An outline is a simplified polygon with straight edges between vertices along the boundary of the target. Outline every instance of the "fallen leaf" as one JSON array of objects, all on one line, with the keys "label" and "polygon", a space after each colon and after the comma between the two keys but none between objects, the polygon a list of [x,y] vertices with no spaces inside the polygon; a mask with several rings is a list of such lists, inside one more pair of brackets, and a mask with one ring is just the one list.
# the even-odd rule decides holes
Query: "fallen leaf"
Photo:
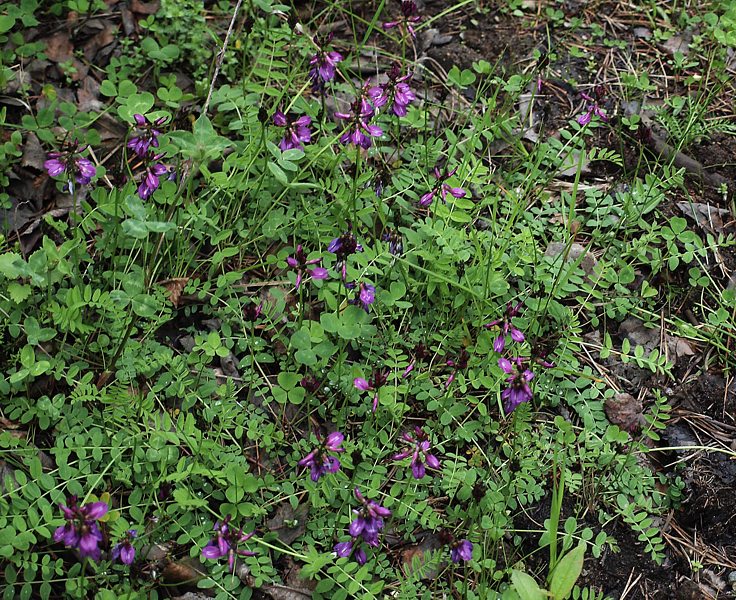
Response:
[{"label": "fallen leaf", "polygon": [[46,158],[46,153],[42,147],[37,137],[34,133],[29,133],[26,138],[21,163],[22,166],[27,167],[31,167],[39,171],[43,171]]},{"label": "fallen leaf", "polygon": [[174,278],[159,282],[158,284],[165,288],[169,299],[175,307],[177,309],[182,292],[189,280],[189,277],[182,277],[180,278]]},{"label": "fallen leaf", "polygon": [[44,40],[46,44],[45,54],[50,61],[58,63],[67,61],[73,58],[73,46],[68,36],[64,32],[59,32]]},{"label": "fallen leaf", "polygon": [[154,0],[150,2],[143,2],[139,0],[132,0],[130,6],[132,11],[139,14],[151,15],[156,13],[159,9],[160,5],[160,0]]},{"label": "fallen leaf", "polygon": [[640,400],[627,393],[617,393],[613,397],[606,400],[604,410],[610,422],[615,425],[626,431],[633,431],[645,422],[643,414],[643,406]]},{"label": "fallen leaf", "polygon": [[287,500],[279,505],[274,515],[267,523],[268,529],[276,532],[279,538],[285,545],[289,545],[306,531],[306,524],[308,512],[307,506],[303,504],[294,509]]},{"label": "fallen leaf", "polygon": [[724,226],[722,217],[729,215],[728,209],[722,209],[708,204],[679,201],[677,206],[682,212],[686,216],[694,219],[701,228],[710,230],[718,233],[722,232]]}]

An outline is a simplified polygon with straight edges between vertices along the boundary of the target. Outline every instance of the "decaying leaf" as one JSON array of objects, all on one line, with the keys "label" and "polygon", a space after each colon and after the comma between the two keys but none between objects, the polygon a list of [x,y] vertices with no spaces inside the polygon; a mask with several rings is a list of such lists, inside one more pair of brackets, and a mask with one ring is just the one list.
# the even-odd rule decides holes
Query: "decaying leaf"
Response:
[{"label": "decaying leaf", "polygon": [[169,299],[176,309],[178,306],[181,295],[190,278],[186,277],[182,277],[180,278],[174,278],[158,282],[158,284],[165,288]]}]

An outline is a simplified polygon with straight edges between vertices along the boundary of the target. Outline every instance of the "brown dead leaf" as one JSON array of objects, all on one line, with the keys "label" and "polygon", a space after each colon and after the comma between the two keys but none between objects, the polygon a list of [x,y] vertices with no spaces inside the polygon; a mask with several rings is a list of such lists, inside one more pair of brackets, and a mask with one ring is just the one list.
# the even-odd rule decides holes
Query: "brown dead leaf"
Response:
[{"label": "brown dead leaf", "polygon": [[165,582],[178,584],[187,583],[192,583],[203,579],[207,574],[202,564],[197,560],[190,557],[185,557],[183,559],[167,564],[162,571],[162,577]]},{"label": "brown dead leaf", "polygon": [[26,138],[22,156],[21,165],[25,167],[30,167],[39,171],[45,170],[43,166],[46,159],[46,153],[42,147],[38,139],[34,133],[29,133]]},{"label": "brown dead leaf", "polygon": [[175,308],[177,308],[184,288],[189,280],[189,277],[184,277],[180,278],[174,278],[162,281],[157,284],[165,288],[169,299],[171,301]]},{"label": "brown dead leaf", "polygon": [[95,60],[99,51],[115,41],[115,34],[119,28],[111,24],[107,24],[103,29],[89,39],[85,44],[83,48],[84,56],[90,61],[94,61],[97,65],[100,62]]},{"label": "brown dead leaf", "polygon": [[604,410],[610,422],[615,425],[626,431],[633,431],[645,422],[643,414],[643,406],[640,400],[627,393],[616,393],[614,397],[606,400]]},{"label": "brown dead leaf", "polygon": [[63,32],[59,32],[45,39],[46,47],[45,53],[48,59],[53,62],[60,63],[69,60],[73,58],[73,46],[67,34]]},{"label": "brown dead leaf", "polygon": [[681,201],[676,204],[685,216],[695,220],[701,228],[713,231],[718,234],[723,231],[724,226],[722,218],[729,215],[729,211],[708,204]]},{"label": "brown dead leaf", "polygon": [[268,530],[276,532],[279,538],[285,545],[289,545],[306,531],[306,526],[308,510],[307,505],[301,504],[295,510],[287,500],[279,505],[273,517],[267,522]]},{"label": "brown dead leaf", "polygon": [[442,565],[442,561],[428,570],[425,566],[429,553],[433,553],[441,548],[443,544],[435,534],[428,534],[418,544],[405,548],[401,553],[401,562],[403,571],[409,576],[413,576],[417,575],[424,579],[432,579],[436,577]]},{"label": "brown dead leaf", "polygon": [[156,13],[159,9],[160,5],[160,0],[153,0],[150,2],[143,2],[140,0],[132,0],[130,6],[132,11],[139,14],[151,15]]}]

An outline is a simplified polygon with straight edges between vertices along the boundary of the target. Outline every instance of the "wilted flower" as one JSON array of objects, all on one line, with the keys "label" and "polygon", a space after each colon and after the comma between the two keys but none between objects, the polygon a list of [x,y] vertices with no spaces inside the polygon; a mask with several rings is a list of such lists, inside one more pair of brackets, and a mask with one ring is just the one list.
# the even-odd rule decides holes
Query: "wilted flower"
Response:
[{"label": "wilted flower", "polygon": [[401,11],[402,15],[398,20],[384,23],[382,28],[385,30],[389,30],[395,27],[398,27],[404,36],[407,32],[413,39],[416,35],[414,27],[421,19],[418,13],[418,9],[416,3],[412,0],[402,0],[401,5]]},{"label": "wilted flower", "polygon": [[144,200],[148,199],[159,186],[160,182],[159,178],[169,172],[169,168],[159,162],[155,162],[164,156],[162,154],[151,156],[149,165],[146,169],[146,173],[138,188],[138,194],[141,199]]},{"label": "wilted flower", "polygon": [[81,185],[85,185],[89,184],[96,173],[96,169],[93,163],[80,155],[88,146],[80,146],[76,140],[64,150],[60,151],[53,151],[48,153],[44,166],[49,176],[56,177],[65,172],[67,173],[67,184],[69,192],[73,193],[73,185],[72,180]]},{"label": "wilted flower", "polygon": [[603,92],[599,85],[594,91],[595,98],[581,91],[580,96],[588,103],[586,112],[580,115],[577,119],[578,124],[585,126],[591,122],[593,115],[598,116],[602,121],[607,122],[608,120],[605,110],[600,107],[599,104],[603,96]]},{"label": "wilted flower", "polygon": [[150,147],[159,148],[159,143],[158,138],[161,133],[157,128],[164,124],[168,118],[161,117],[151,122],[144,116],[137,113],[133,115],[137,128],[143,131],[138,135],[133,137],[128,141],[127,146],[140,157],[145,157]]},{"label": "wilted flower", "polygon": [[279,144],[279,148],[283,151],[291,149],[303,149],[302,143],[310,143],[311,139],[311,132],[309,127],[311,123],[311,118],[307,115],[303,115],[297,118],[285,114],[278,109],[273,116],[273,121],[275,125],[286,128],[285,134]]},{"label": "wilted flower", "polygon": [[411,466],[412,474],[415,479],[422,479],[426,473],[425,465],[431,469],[440,469],[440,462],[430,451],[431,444],[428,436],[421,427],[415,426],[413,434],[409,432],[404,433],[400,436],[409,446],[409,447],[393,456],[393,460],[402,460],[412,455]]},{"label": "wilted flower", "polygon": [[202,550],[202,557],[206,559],[211,559],[215,560],[228,555],[228,561],[229,569],[232,573],[234,570],[236,555],[245,556],[255,556],[257,553],[237,548],[238,546],[252,537],[255,533],[243,534],[242,529],[238,530],[231,529],[229,525],[230,517],[229,515],[221,522],[217,522],[214,527],[215,535],[210,541]]},{"label": "wilted flower", "polygon": [[457,170],[457,167],[449,172],[446,169],[444,173],[441,173],[438,167],[434,167],[434,174],[436,181],[434,187],[420,198],[419,205],[426,207],[431,203],[435,195],[439,192],[443,202],[446,202],[446,195],[449,194],[456,198],[461,198],[466,195],[466,191],[461,188],[454,188],[447,184],[446,180],[453,176]]},{"label": "wilted flower", "polygon": [[341,143],[346,144],[352,143],[365,149],[371,148],[372,143],[371,137],[379,137],[383,134],[383,130],[379,127],[368,122],[374,113],[372,107],[367,111],[363,111],[365,102],[362,98],[358,98],[351,104],[351,113],[342,113],[336,112],[335,115],[338,119],[349,121],[344,132],[340,137]]},{"label": "wilted flower", "polygon": [[296,249],[294,257],[290,256],[286,259],[287,264],[297,272],[296,283],[295,287],[298,291],[305,273],[313,279],[326,279],[329,275],[327,269],[320,266],[311,268],[308,267],[321,263],[322,258],[307,260],[305,253],[301,244],[299,244]]},{"label": "wilted flower", "polygon": [[343,281],[346,277],[346,259],[352,254],[363,251],[362,247],[357,241],[357,239],[349,228],[347,232],[338,237],[333,239],[328,246],[327,250],[336,255],[337,261],[336,266],[341,269]]},{"label": "wilted flower", "polygon": [[390,230],[383,234],[382,239],[383,241],[388,242],[389,253],[395,256],[401,256],[403,253],[403,241],[401,236],[396,230]]},{"label": "wilted flower", "polygon": [[534,375],[526,366],[521,357],[517,357],[512,361],[503,357],[499,359],[498,364],[505,373],[509,375],[506,379],[508,387],[502,391],[502,396],[504,403],[504,408],[507,414],[511,412],[522,403],[531,400],[533,396],[529,383],[533,379]]},{"label": "wilted flower", "polygon": [[462,348],[456,359],[447,359],[445,364],[453,369],[445,385],[446,390],[454,380],[458,371],[466,369],[470,358],[466,349]]},{"label": "wilted flower", "polygon": [[349,557],[354,550],[356,561],[363,565],[367,559],[365,552],[362,548],[356,546],[360,539],[370,546],[379,547],[378,535],[384,524],[384,518],[390,516],[392,512],[373,501],[368,501],[356,487],[354,491],[355,496],[362,504],[361,508],[354,511],[357,516],[351,523],[349,527],[350,541],[336,544],[333,548],[339,557]]},{"label": "wilted flower", "polygon": [[354,387],[362,391],[370,391],[374,392],[372,407],[372,412],[375,413],[378,404],[379,394],[379,389],[387,383],[389,372],[387,369],[376,369],[373,370],[371,378],[367,380],[363,378],[354,378]]},{"label": "wilted flower", "polygon": [[343,60],[343,56],[337,51],[327,51],[324,47],[332,40],[332,33],[323,44],[316,36],[312,39],[318,48],[316,53],[310,60],[310,64],[311,68],[309,74],[313,87],[317,91],[324,89],[324,83],[334,79],[336,72],[336,65]]},{"label": "wilted flower", "polygon": [[334,452],[341,453],[345,451],[341,446],[344,439],[344,435],[337,431],[328,435],[325,439],[319,446],[298,462],[298,466],[308,466],[311,472],[310,474],[312,481],[317,482],[321,476],[330,473],[336,473],[340,468],[340,462],[338,458],[328,454],[328,452]]},{"label": "wilted flower", "polygon": [[243,317],[245,321],[250,322],[255,322],[260,316],[262,312],[263,307],[263,303],[257,304],[251,302],[245,305],[243,309]]},{"label": "wilted flower", "polygon": [[375,302],[375,288],[373,285],[362,282],[358,284],[352,283],[345,284],[348,289],[356,289],[356,296],[352,299],[348,300],[348,304],[361,305],[366,312],[370,312],[370,306]]},{"label": "wilted flower", "polygon": [[135,558],[135,549],[132,544],[132,540],[137,536],[137,530],[128,530],[123,540],[114,546],[111,551],[111,560],[113,561],[120,560],[123,564],[130,565],[132,564]]},{"label": "wilted flower", "polygon": [[314,394],[318,390],[321,385],[320,381],[316,379],[313,375],[307,375],[300,380],[300,386],[310,393]]},{"label": "wilted flower", "polygon": [[103,536],[97,524],[98,520],[105,516],[109,509],[108,504],[102,501],[89,503],[78,507],[76,496],[71,496],[68,500],[68,506],[61,504],[59,506],[63,513],[67,523],[57,528],[53,537],[56,542],[63,542],[66,547],[78,549],[82,558],[88,557],[95,561],[100,561],[100,552],[99,543],[103,541]]},{"label": "wilted flower", "polygon": [[417,361],[424,360],[428,355],[426,346],[422,343],[418,343],[415,347],[413,353],[413,357],[411,361],[403,373],[402,378],[408,377],[413,370]]},{"label": "wilted flower", "polygon": [[506,342],[506,336],[510,334],[513,341],[520,343],[524,341],[525,337],[522,331],[515,327],[511,321],[512,318],[518,315],[523,304],[520,302],[514,306],[508,301],[504,316],[489,323],[483,326],[488,329],[499,326],[501,330],[500,334],[494,339],[493,347],[496,352],[503,352]]},{"label": "wilted flower", "polygon": [[390,104],[393,112],[396,116],[402,117],[407,115],[407,106],[417,98],[406,82],[411,79],[411,73],[400,77],[400,64],[395,62],[392,66],[389,72],[387,82],[379,86],[379,93],[374,99],[374,104],[377,109],[387,104]]}]

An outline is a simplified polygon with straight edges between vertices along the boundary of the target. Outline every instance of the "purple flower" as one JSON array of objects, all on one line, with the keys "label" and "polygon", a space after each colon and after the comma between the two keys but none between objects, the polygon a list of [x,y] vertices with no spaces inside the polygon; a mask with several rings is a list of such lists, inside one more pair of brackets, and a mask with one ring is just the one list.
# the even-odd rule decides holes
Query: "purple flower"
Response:
[{"label": "purple flower", "polygon": [[231,529],[229,525],[230,517],[229,515],[221,522],[217,522],[214,527],[215,535],[202,550],[202,558],[215,560],[228,555],[228,561],[229,569],[232,573],[234,570],[236,555],[245,556],[255,556],[257,553],[237,548],[239,545],[252,537],[255,533],[245,534],[240,530]]},{"label": "purple flower", "polygon": [[512,324],[511,319],[519,314],[522,304],[521,302],[512,307],[511,303],[508,301],[504,316],[489,323],[483,326],[488,329],[495,327],[500,327],[501,331],[499,335],[494,340],[493,345],[494,351],[500,353],[504,350],[506,342],[506,336],[510,334],[513,341],[519,343],[523,342],[525,338],[524,334]]},{"label": "purple flower", "polygon": [[413,357],[411,361],[403,373],[402,378],[408,377],[415,367],[416,362],[419,361],[424,360],[428,355],[427,349],[425,345],[419,342],[415,347],[413,353]]},{"label": "purple flower", "polygon": [[414,434],[407,432],[402,434],[402,439],[410,446],[401,452],[394,455],[392,460],[402,460],[412,455],[411,466],[412,474],[415,479],[422,479],[426,473],[425,465],[431,469],[436,470],[440,468],[440,462],[434,455],[429,452],[431,443],[428,436],[421,427],[414,426]]},{"label": "purple flower", "polygon": [[462,348],[456,359],[446,359],[446,365],[452,368],[452,372],[445,385],[446,390],[454,380],[458,371],[466,369],[470,358],[466,349]]},{"label": "purple flower", "polygon": [[166,117],[161,117],[151,122],[147,118],[140,114],[133,114],[138,129],[142,130],[140,134],[131,138],[127,143],[127,147],[141,157],[145,157],[148,152],[150,147],[159,148],[159,143],[158,138],[161,133],[157,128],[166,122]]},{"label": "purple flower", "polygon": [[335,254],[337,259],[336,267],[340,267],[343,280],[346,278],[346,259],[352,254],[363,251],[362,246],[358,243],[356,238],[349,227],[348,231],[340,236],[332,240],[328,246],[327,250],[331,253]]},{"label": "purple flower", "polygon": [[310,143],[311,139],[311,132],[309,127],[311,123],[311,119],[308,115],[303,115],[297,118],[285,114],[278,109],[273,116],[273,121],[275,125],[286,128],[284,136],[278,145],[283,152],[290,149],[303,149],[302,143]]},{"label": "purple flower", "polygon": [[362,547],[356,547],[360,539],[369,546],[376,547],[380,545],[378,535],[384,524],[384,519],[391,515],[391,512],[374,501],[368,501],[356,487],[354,491],[355,496],[362,504],[361,509],[355,510],[356,517],[350,524],[348,531],[351,537],[351,541],[335,544],[334,549],[338,557],[349,557],[354,551],[356,560],[361,565],[367,561],[367,557]]},{"label": "purple flower", "polygon": [[461,561],[468,561],[472,559],[472,550],[473,546],[471,542],[465,539],[462,540],[451,542],[451,558],[452,562],[457,563]]},{"label": "purple flower", "polygon": [[330,434],[320,443],[319,447],[313,450],[297,463],[300,466],[308,466],[311,472],[310,476],[313,481],[317,482],[321,476],[330,473],[336,473],[340,468],[340,462],[336,457],[328,455],[328,452],[334,452],[341,453],[345,451],[341,446],[344,439],[344,435],[337,431]]},{"label": "purple flower", "polygon": [[362,391],[370,391],[374,392],[372,407],[372,412],[375,413],[378,404],[379,394],[379,389],[387,383],[389,372],[387,369],[376,369],[373,369],[373,371],[370,379],[358,378],[354,378],[354,387]]},{"label": "purple flower", "polygon": [[85,185],[89,184],[96,173],[96,169],[93,163],[89,160],[80,156],[80,155],[88,146],[80,146],[76,140],[65,149],[61,151],[55,151],[47,153],[47,159],[44,163],[44,167],[47,171],[48,175],[55,178],[65,172],[67,173],[67,184],[69,192],[73,194],[73,179],[80,185]]},{"label": "purple flower", "polygon": [[395,27],[398,27],[404,36],[407,32],[413,39],[416,35],[414,27],[421,19],[418,13],[418,9],[416,3],[412,0],[402,0],[401,5],[401,10],[402,16],[398,20],[384,23],[382,27],[385,30],[389,30]]},{"label": "purple flower", "polygon": [[395,115],[401,117],[406,116],[407,112],[407,106],[417,98],[406,82],[411,79],[411,73],[400,77],[400,64],[395,62],[392,66],[388,76],[388,81],[379,86],[379,95],[375,98],[374,105],[378,108],[387,104],[392,104],[392,110]]},{"label": "purple flower", "polygon": [[454,188],[447,184],[446,180],[453,176],[457,170],[457,167],[449,172],[446,169],[444,173],[441,173],[438,167],[434,167],[434,174],[436,181],[434,187],[428,192],[421,197],[419,204],[424,207],[430,205],[435,195],[439,192],[443,202],[446,202],[446,195],[449,194],[456,198],[461,198],[466,195],[466,191],[461,188]]},{"label": "purple flower", "polygon": [[147,200],[160,185],[159,178],[169,172],[169,168],[158,161],[163,158],[164,154],[158,154],[154,155],[150,153],[147,156],[148,165],[146,169],[145,175],[139,186],[137,191],[139,196],[142,200]]},{"label": "purple flower", "polygon": [[517,407],[522,403],[531,400],[533,396],[529,383],[533,379],[534,375],[526,366],[521,357],[517,357],[511,361],[503,357],[499,359],[498,363],[501,368],[508,376],[506,380],[508,386],[502,393],[502,397],[504,401],[504,408],[507,414],[511,413]]},{"label": "purple flower", "polygon": [[586,112],[580,115],[577,119],[578,124],[585,126],[591,122],[593,115],[598,116],[602,121],[607,122],[608,118],[603,108],[600,108],[599,103],[603,97],[603,91],[599,85],[594,91],[595,98],[581,91],[580,96],[588,103]]},{"label": "purple flower", "polygon": [[373,285],[362,282],[358,284],[352,283],[345,284],[348,289],[356,289],[356,293],[355,298],[348,300],[348,304],[358,305],[359,303],[366,312],[370,312],[370,306],[375,302],[375,288]]},{"label": "purple flower", "polygon": [[77,504],[77,496],[71,496],[68,500],[68,506],[61,504],[59,506],[63,513],[67,523],[56,529],[53,538],[57,542],[63,542],[66,547],[78,549],[82,558],[89,557],[95,561],[100,561],[100,552],[99,543],[103,541],[103,536],[97,524],[98,520],[105,516],[109,509],[108,504],[104,502],[95,502],[86,504],[80,507]]},{"label": "purple flower", "polygon": [[344,132],[340,137],[341,143],[346,144],[352,143],[365,149],[371,148],[372,143],[371,137],[379,137],[383,134],[383,130],[379,127],[368,122],[374,113],[373,109],[369,106],[367,111],[364,110],[366,102],[363,98],[358,98],[351,104],[351,113],[342,113],[336,112],[335,115],[338,119],[349,121]]},{"label": "purple flower", "polygon": [[135,549],[132,544],[132,540],[137,536],[137,530],[128,530],[125,535],[124,539],[113,547],[111,551],[111,560],[114,561],[120,560],[123,564],[130,565],[133,563],[135,556]]},{"label": "purple flower", "polygon": [[343,56],[337,51],[326,51],[325,46],[333,39],[331,34],[323,44],[315,35],[313,40],[318,49],[315,55],[311,56],[310,63],[311,68],[309,74],[313,87],[314,91],[321,91],[324,87],[324,83],[328,82],[335,78],[336,70],[336,65],[343,60]]},{"label": "purple flower", "polygon": [[294,257],[290,256],[286,259],[287,264],[297,272],[296,283],[296,288],[298,291],[304,275],[306,273],[313,279],[326,279],[329,275],[327,269],[320,266],[312,268],[308,267],[321,263],[322,258],[307,260],[305,253],[301,244],[299,244],[296,249]]}]

